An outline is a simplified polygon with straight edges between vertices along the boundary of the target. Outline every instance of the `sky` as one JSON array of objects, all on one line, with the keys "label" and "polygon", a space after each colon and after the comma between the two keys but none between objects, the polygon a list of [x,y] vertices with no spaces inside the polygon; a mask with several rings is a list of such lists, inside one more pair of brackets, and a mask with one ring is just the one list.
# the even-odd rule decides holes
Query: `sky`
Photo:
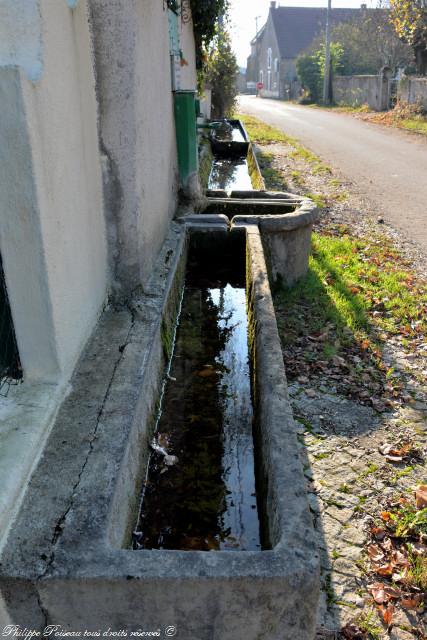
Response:
[{"label": "sky", "polygon": [[[270,0],[231,0],[231,8],[230,12],[232,40],[238,63],[242,67],[246,67],[246,59],[250,52],[250,47],[249,43],[256,33],[256,17],[258,17],[258,29],[260,29],[266,21],[270,5]],[[327,7],[327,0],[278,0],[277,5],[284,6],[301,6]],[[369,6],[376,6],[375,0],[332,0],[332,7],[358,8],[363,2]]]}]

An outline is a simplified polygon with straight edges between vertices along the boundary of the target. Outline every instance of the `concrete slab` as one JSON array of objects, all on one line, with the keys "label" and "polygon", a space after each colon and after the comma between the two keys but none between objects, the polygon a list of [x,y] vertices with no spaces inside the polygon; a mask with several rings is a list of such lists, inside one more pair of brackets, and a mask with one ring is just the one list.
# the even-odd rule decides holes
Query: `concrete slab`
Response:
[{"label": "concrete slab", "polygon": [[4,540],[5,534],[21,502],[24,490],[39,458],[56,415],[59,406],[67,390],[68,386],[45,383],[22,383],[3,389],[0,395],[0,485],[2,489],[0,496],[0,548]]}]

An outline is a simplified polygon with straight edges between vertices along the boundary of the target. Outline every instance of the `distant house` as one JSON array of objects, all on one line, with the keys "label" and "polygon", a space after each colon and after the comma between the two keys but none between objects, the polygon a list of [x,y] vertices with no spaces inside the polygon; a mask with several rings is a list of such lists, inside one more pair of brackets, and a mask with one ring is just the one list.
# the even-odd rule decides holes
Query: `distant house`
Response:
[{"label": "distant house", "polygon": [[[297,77],[296,68],[296,57],[310,45],[314,38],[320,34],[326,27],[326,18],[327,10],[323,8],[299,7],[276,7],[276,2],[272,0],[267,21],[251,42],[251,53],[247,61],[247,81],[260,82],[265,86],[261,92],[261,97],[267,97],[285,99],[293,99],[298,97],[301,87]],[[348,21],[367,9],[365,4],[359,9],[332,9],[332,23]]]}]

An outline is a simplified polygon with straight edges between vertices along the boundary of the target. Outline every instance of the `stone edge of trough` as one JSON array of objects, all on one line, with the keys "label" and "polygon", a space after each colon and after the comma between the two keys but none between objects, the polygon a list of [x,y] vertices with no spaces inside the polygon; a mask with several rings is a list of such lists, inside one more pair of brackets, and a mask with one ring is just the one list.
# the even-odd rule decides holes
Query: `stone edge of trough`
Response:
[{"label": "stone edge of trough", "polygon": [[[101,455],[106,433],[98,422],[111,394],[125,392],[121,407],[137,396],[144,366],[141,347],[145,345],[145,353],[160,330],[161,319],[156,317],[172,285],[173,271],[177,268],[188,228],[193,224],[188,222],[174,227],[160,255],[161,263],[150,286],[144,293],[143,303],[151,301],[145,318],[134,311],[107,312],[89,346],[73,381],[73,391],[64,403],[42,459],[31,481],[28,491],[1,558],[0,584],[6,601],[18,596],[17,608],[28,618],[32,608],[42,616],[41,594],[49,600],[51,581],[66,579],[68,584],[80,579],[89,580],[131,578],[148,581],[163,579],[168,581],[217,579],[238,580],[283,580],[296,596],[302,596],[301,610],[306,633],[313,631],[319,588],[319,563],[287,390],[284,367],[259,230],[256,225],[245,225],[250,251],[250,304],[255,311],[254,335],[257,364],[263,374],[257,376],[257,388],[260,395],[262,418],[273,426],[264,445],[270,451],[266,465],[271,478],[268,495],[275,518],[272,529],[275,545],[272,551],[252,552],[139,552],[111,547],[102,528],[111,516],[111,501],[116,488],[109,473],[118,476],[127,433],[118,434],[115,450],[110,452],[113,464],[102,470],[92,465],[98,448]],[[90,502],[90,473],[100,473],[98,480],[106,481],[109,499],[104,495],[95,508]],[[70,421],[74,423],[76,445],[65,449],[61,461],[58,445],[67,434]],[[91,375],[98,376],[100,406],[91,407]],[[228,231],[228,220],[214,220],[203,224]],[[118,426],[113,406],[103,418]],[[112,366],[112,379],[105,380],[105,373]],[[68,485],[68,493],[60,486],[62,477]],[[90,537],[83,535],[83,529],[87,524]],[[44,495],[44,503],[37,504],[40,495]],[[92,369],[99,364],[100,372]],[[54,483],[55,473],[60,482]]]}]

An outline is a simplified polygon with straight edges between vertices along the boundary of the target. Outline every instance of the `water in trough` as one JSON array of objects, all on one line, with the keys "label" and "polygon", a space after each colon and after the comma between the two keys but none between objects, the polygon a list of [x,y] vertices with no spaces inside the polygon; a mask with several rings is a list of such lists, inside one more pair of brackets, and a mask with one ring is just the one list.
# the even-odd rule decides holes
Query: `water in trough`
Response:
[{"label": "water in trough", "polygon": [[261,550],[254,467],[253,420],[246,306],[244,242],[214,250],[210,247],[190,247],[185,286],[173,357],[164,390],[153,450],[143,491],[139,523],[134,544],[135,548],[197,550]]},{"label": "water in trough", "polygon": [[253,190],[248,164],[247,158],[215,158],[212,167],[208,183],[208,189],[241,190]]}]

